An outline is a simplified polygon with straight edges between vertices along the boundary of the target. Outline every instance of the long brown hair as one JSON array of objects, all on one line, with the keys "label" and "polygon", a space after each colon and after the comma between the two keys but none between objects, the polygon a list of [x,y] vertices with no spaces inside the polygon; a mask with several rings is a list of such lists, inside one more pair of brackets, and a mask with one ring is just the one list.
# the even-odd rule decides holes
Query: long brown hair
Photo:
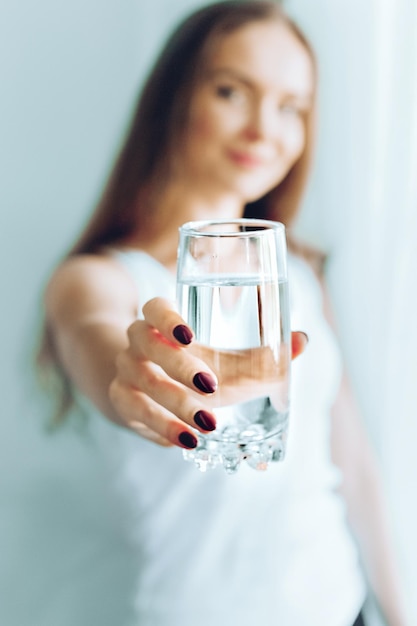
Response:
[{"label": "long brown hair", "polygon": [[[257,0],[228,0],[209,5],[194,12],[179,25],[168,40],[146,81],[135,109],[129,129],[102,196],[89,222],[67,256],[88,253],[98,253],[102,247],[126,240],[133,232],[137,233],[146,221],[146,214],[152,203],[140,201],[141,195],[150,194],[169,178],[174,151],[186,129],[189,106],[198,75],[214,42],[250,22],[276,20],[282,22],[293,32],[308,52],[315,68],[314,54],[304,35],[276,2]],[[306,146],[302,155],[281,183],[266,195],[246,205],[244,216],[277,220],[289,225],[297,213],[310,168],[314,126],[314,109],[306,117]],[[38,356],[40,370],[52,369],[57,374],[59,403],[57,418],[62,417],[71,404],[73,397],[70,381],[61,367],[54,346],[52,334],[46,324]]]}]

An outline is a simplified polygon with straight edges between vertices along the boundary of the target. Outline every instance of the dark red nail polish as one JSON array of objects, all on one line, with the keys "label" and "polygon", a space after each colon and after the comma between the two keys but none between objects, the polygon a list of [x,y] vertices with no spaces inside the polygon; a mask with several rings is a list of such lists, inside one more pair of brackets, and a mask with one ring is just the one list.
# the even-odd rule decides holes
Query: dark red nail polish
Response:
[{"label": "dark red nail polish", "polygon": [[217,389],[217,385],[214,379],[208,373],[199,372],[194,376],[193,381],[194,385],[201,391],[207,393],[212,393]]},{"label": "dark red nail polish", "polygon": [[179,442],[184,446],[189,449],[195,448],[196,447],[198,442],[196,437],[190,433],[186,431],[184,431],[178,436]]},{"label": "dark red nail polish", "polygon": [[191,343],[193,336],[193,334],[191,330],[186,326],[182,324],[176,326],[173,330],[173,334],[176,339],[181,343],[185,345],[187,345]]},{"label": "dark red nail polish", "polygon": [[212,431],[216,429],[216,424],[214,418],[207,412],[203,410],[199,410],[194,416],[194,422],[201,428],[207,431]]}]

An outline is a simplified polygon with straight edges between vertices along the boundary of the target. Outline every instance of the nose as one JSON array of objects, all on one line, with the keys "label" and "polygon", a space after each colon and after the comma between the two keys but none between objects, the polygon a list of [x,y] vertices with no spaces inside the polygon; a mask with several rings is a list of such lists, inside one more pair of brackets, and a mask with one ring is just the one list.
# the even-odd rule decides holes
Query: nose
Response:
[{"label": "nose", "polygon": [[251,141],[257,141],[270,139],[276,137],[278,132],[279,120],[275,110],[274,112],[269,103],[260,102],[253,105],[251,109],[248,113],[248,116],[244,131],[245,137]]}]

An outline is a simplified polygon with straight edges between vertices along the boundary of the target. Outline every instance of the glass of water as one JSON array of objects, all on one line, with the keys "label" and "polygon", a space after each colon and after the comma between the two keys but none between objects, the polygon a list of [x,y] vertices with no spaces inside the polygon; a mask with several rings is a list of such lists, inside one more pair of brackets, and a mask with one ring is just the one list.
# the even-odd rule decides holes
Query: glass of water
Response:
[{"label": "glass of water", "polygon": [[228,473],[235,473],[243,460],[257,470],[267,469],[269,462],[284,459],[288,425],[290,366],[290,325],[287,274],[285,228],[281,223],[266,220],[242,219],[188,222],[181,227],[178,255],[177,294],[180,313],[195,333],[195,340],[191,347],[216,373],[219,383],[217,391],[205,400],[209,409],[214,411],[217,421],[217,429],[209,434],[198,433],[198,448],[184,452],[185,458],[195,463],[201,471],[222,464]]}]

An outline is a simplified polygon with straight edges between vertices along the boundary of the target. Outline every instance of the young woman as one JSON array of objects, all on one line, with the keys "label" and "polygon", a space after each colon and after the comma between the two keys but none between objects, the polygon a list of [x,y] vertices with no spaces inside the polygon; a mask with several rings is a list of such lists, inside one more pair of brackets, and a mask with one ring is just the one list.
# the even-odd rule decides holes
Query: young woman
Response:
[{"label": "young woman", "polygon": [[[339,350],[323,313],[322,291],[317,274],[319,256],[303,250],[290,238],[290,272],[293,326],[309,333],[309,349],[294,363],[290,438],[286,460],[260,474],[245,466],[232,478],[219,469],[203,475],[183,460],[180,449],[197,446],[196,431],[211,432],[217,424],[207,399],[216,397],[217,373],[193,351],[192,333],[173,306],[178,227],[188,220],[248,216],[280,220],[290,227],[302,197],[312,149],[316,71],[313,53],[302,34],[273,1],[223,2],[199,9],[180,26],[168,42],[147,81],[124,144],[98,208],[77,244],[53,274],[46,291],[46,328],[41,355],[43,367],[51,364],[62,384],[59,417],[62,421],[71,405],[83,405],[106,482],[109,509],[115,506],[123,523],[116,527],[122,541],[128,536],[135,563],[132,588],[119,589],[114,605],[128,607],[111,624],[144,626],[211,625],[349,626],[362,624],[360,613],[367,592],[361,559],[389,626],[404,624],[373,460],[341,370]],[[108,555],[103,544],[100,567],[108,570],[109,586],[124,574],[124,563]],[[293,357],[302,352],[307,339],[301,331],[293,333]],[[94,575],[93,560],[82,575]],[[344,506],[357,538],[352,539]]]}]

